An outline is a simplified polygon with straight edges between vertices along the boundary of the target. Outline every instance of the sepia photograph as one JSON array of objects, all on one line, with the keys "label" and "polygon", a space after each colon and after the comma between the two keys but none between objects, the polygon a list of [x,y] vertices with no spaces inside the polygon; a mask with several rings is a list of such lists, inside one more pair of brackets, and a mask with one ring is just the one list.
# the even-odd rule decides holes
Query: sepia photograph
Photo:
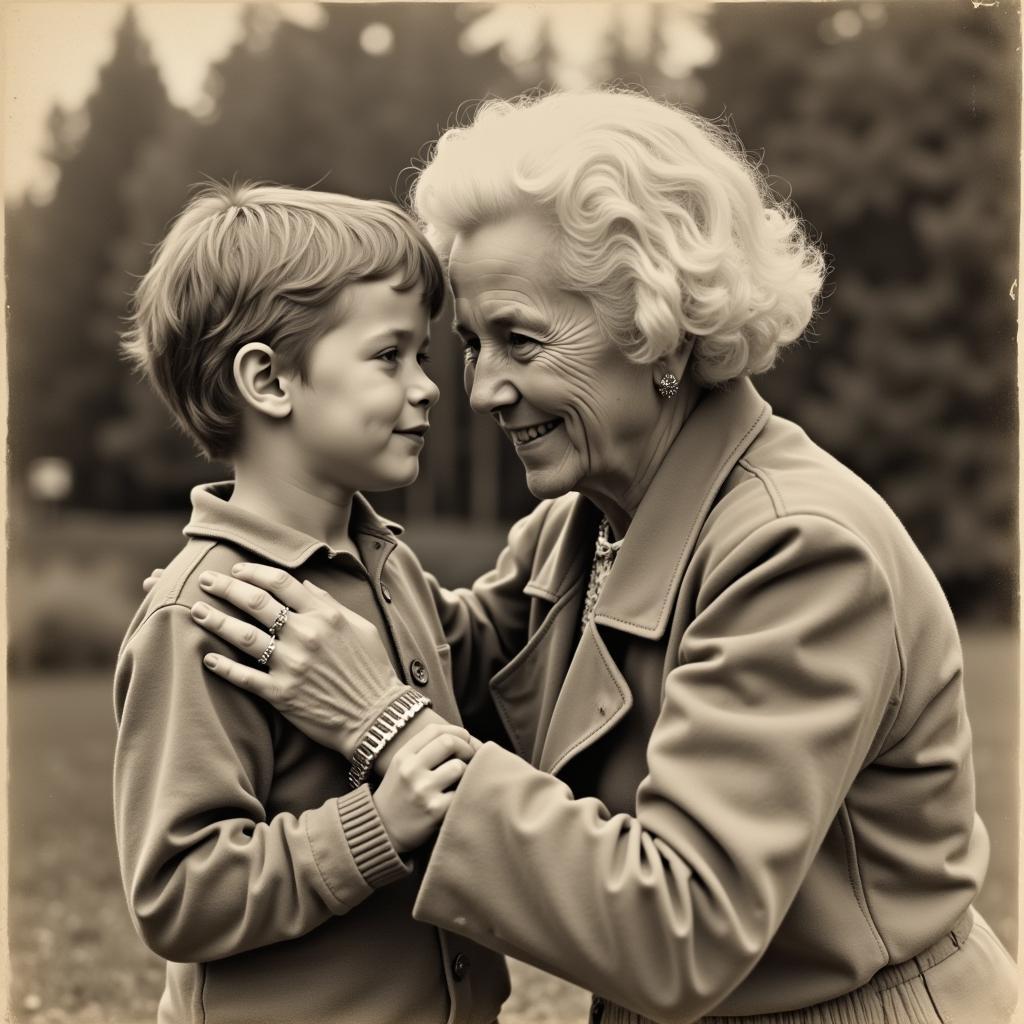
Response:
[{"label": "sepia photograph", "polygon": [[686,0],[682,2],[32,2],[3,6],[7,461],[7,1020],[27,1024],[1002,1024],[1018,1019],[1020,727],[1018,338],[1021,180],[1021,12],[1019,0]]}]

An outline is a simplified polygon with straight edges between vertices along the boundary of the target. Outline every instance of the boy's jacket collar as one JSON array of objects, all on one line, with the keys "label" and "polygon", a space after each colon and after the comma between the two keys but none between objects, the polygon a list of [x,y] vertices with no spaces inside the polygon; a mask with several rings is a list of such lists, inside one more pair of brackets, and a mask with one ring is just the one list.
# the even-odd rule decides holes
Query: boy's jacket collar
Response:
[{"label": "boy's jacket collar", "polygon": [[[684,424],[665,457],[636,512],[595,609],[594,623],[639,636],[657,639],[664,631],[671,615],[673,599],[706,517],[725,479],[770,418],[771,408],[745,377],[724,387],[707,391]],[[559,537],[524,589],[529,595],[557,601],[591,565],[593,537],[601,514],[583,497],[575,494]]]},{"label": "boy's jacket collar", "polygon": [[[318,552],[331,550],[327,543],[300,531],[268,520],[229,502],[233,486],[232,480],[196,486],[190,493],[193,511],[190,521],[183,531],[187,537],[225,541],[245,549],[260,559],[285,568],[297,568]],[[403,530],[400,525],[379,517],[367,500],[357,492],[353,499],[350,530],[353,534],[367,534],[392,543]]]}]

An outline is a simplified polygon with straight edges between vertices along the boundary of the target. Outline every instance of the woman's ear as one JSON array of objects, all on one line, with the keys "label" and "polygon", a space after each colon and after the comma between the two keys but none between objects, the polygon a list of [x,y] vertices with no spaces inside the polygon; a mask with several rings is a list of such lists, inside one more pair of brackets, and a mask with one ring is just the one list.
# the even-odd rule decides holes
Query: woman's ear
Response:
[{"label": "woman's ear", "polygon": [[240,395],[249,407],[263,414],[276,419],[286,418],[291,412],[291,403],[289,393],[289,380],[277,370],[275,353],[268,345],[258,342],[246,343],[236,354],[233,363],[233,376]]},{"label": "woman's ear", "polygon": [[691,360],[695,340],[691,335],[686,335],[677,349],[673,352],[656,360],[651,366],[655,387],[669,374],[673,375],[678,383],[682,381]]}]

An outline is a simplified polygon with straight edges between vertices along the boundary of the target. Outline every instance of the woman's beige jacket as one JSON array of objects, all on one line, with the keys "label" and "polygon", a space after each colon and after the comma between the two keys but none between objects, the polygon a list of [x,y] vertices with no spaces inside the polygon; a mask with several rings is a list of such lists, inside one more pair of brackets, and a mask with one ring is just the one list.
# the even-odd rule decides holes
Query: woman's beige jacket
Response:
[{"label": "woman's beige jacket", "polygon": [[974,809],[974,782],[957,631],[939,584],[893,513],[876,493],[770,409],[746,380],[706,394],[684,426],[636,513],[589,625],[579,636],[580,611],[591,561],[598,513],[577,494],[545,502],[513,528],[497,567],[468,591],[436,591],[465,715],[493,696],[519,756],[487,743],[468,767],[435,846],[415,906],[415,916],[540,966],[654,1021],[690,1022],[705,1014],[746,1015],[806,1006],[857,988],[885,965],[907,961],[939,939],[969,906],[985,873],[989,842]]}]

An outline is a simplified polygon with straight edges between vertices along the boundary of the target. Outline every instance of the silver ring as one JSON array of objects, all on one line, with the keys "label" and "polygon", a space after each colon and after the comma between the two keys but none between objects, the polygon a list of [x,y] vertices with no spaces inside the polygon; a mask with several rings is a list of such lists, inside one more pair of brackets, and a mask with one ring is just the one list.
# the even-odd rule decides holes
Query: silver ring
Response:
[{"label": "silver ring", "polygon": [[282,605],[281,609],[278,613],[274,621],[269,628],[268,631],[272,638],[278,637],[287,620],[291,610],[286,606]]},{"label": "silver ring", "polygon": [[276,637],[271,636],[270,641],[263,653],[257,660],[257,663],[261,666],[267,666],[276,646]]}]

